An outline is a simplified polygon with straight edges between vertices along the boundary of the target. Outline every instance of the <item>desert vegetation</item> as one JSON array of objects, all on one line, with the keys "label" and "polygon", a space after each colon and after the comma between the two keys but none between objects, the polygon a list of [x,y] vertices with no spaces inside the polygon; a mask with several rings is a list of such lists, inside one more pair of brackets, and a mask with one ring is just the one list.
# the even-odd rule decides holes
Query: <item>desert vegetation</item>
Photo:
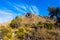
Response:
[{"label": "desert vegetation", "polygon": [[[4,25],[0,26],[0,40],[60,40],[60,17],[59,17],[59,14],[60,14],[60,9],[59,8],[54,8],[54,7],[48,7],[48,10],[49,10],[49,15],[51,16],[48,19],[50,19],[48,20],[45,18],[40,16],[37,16],[38,15],[32,14],[32,13],[26,13],[26,15],[23,16],[23,17],[16,16],[14,19],[12,19],[8,26],[4,26]],[[54,15],[56,18],[54,18]],[[55,21],[55,20],[57,20]],[[27,21],[29,21],[27,22]],[[50,20],[51,19],[51,20]],[[54,20],[53,19],[54,19]],[[24,21],[23,21],[24,20]],[[47,21],[46,20],[47,20]],[[53,21],[52,20],[53,20]],[[44,21],[44,22],[43,22]],[[52,22],[51,22],[52,21]]]}]

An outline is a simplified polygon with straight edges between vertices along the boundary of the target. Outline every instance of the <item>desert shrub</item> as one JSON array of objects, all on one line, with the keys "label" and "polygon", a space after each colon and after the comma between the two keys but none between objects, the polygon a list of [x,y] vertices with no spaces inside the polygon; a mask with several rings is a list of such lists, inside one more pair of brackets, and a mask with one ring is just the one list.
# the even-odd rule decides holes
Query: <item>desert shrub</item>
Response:
[{"label": "desert shrub", "polygon": [[5,36],[4,39],[5,40],[9,40],[9,38]]},{"label": "desert shrub", "polygon": [[46,33],[48,33],[53,36],[58,34],[56,33],[58,32],[53,31],[49,31]]},{"label": "desert shrub", "polygon": [[10,33],[7,34],[7,36],[10,40],[11,39],[12,35],[11,31]]},{"label": "desert shrub", "polygon": [[10,26],[12,28],[18,28],[18,24],[14,23],[11,23]]},{"label": "desert shrub", "polygon": [[45,24],[45,28],[50,29],[54,28],[53,27],[53,24],[51,23],[45,23],[44,26]]},{"label": "desert shrub", "polygon": [[19,16],[16,16],[15,19],[12,20],[10,24],[10,27],[13,28],[18,28],[19,27],[22,20],[21,19]]},{"label": "desert shrub", "polygon": [[4,40],[10,40],[12,37],[12,33],[10,31],[4,38]]},{"label": "desert shrub", "polygon": [[1,26],[0,29],[0,36],[3,37],[7,35],[9,31],[8,29],[3,26]]},{"label": "desert shrub", "polygon": [[37,25],[37,27],[41,28],[40,29],[44,28],[44,23],[40,22],[38,22]]},{"label": "desert shrub", "polygon": [[1,26],[0,31],[1,31],[0,34],[1,32],[4,36],[5,35],[10,31],[8,29],[3,26]]},{"label": "desert shrub", "polygon": [[40,22],[38,22],[37,25],[38,26],[42,25],[42,23]]},{"label": "desert shrub", "polygon": [[58,33],[52,32],[49,33],[52,35],[56,35]]},{"label": "desert shrub", "polygon": [[26,33],[28,34],[32,33],[34,29],[29,27],[26,28]]},{"label": "desert shrub", "polygon": [[24,36],[25,29],[22,27],[20,27],[19,29],[18,27],[17,38],[22,38],[23,34]]}]

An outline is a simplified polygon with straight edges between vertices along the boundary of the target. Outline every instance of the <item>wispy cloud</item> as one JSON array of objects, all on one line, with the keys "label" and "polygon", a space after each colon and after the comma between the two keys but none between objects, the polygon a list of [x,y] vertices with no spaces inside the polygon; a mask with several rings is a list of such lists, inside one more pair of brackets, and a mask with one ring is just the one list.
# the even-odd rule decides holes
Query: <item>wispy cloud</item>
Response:
[{"label": "wispy cloud", "polygon": [[12,3],[8,1],[7,2],[10,6],[14,8],[14,10],[17,10],[18,12],[19,13],[15,13],[14,11],[4,7],[2,7],[6,10],[0,9],[0,23],[8,21],[12,19],[17,15],[20,15],[21,16],[23,12],[24,14],[30,11],[31,12],[37,15],[39,15],[39,11],[37,7],[33,5],[29,5],[29,7],[26,3],[26,5],[22,3],[21,5],[19,4]]},{"label": "wispy cloud", "polygon": [[39,15],[39,11],[37,7],[35,6],[31,6],[30,10],[31,8],[31,12],[32,12],[37,15]]},{"label": "wispy cloud", "polygon": [[[25,9],[26,11],[26,6],[21,5],[17,5],[14,3],[12,3],[8,1],[9,6],[10,5],[18,11],[24,13],[26,13]],[[22,10],[23,9],[25,10]]]},{"label": "wispy cloud", "polygon": [[18,4],[13,3],[13,5],[11,2],[7,2],[14,7],[17,11],[24,13],[29,12],[29,11],[37,15],[39,15],[39,11],[37,7],[34,5],[29,5],[21,3],[21,4],[22,5]]},{"label": "wispy cloud", "polygon": [[9,10],[8,11],[4,10],[0,10],[0,23],[5,22],[11,20],[14,16],[12,15],[16,15],[14,13]]},{"label": "wispy cloud", "polygon": [[30,12],[34,13],[33,9],[32,8],[31,6],[30,9],[29,7]]}]

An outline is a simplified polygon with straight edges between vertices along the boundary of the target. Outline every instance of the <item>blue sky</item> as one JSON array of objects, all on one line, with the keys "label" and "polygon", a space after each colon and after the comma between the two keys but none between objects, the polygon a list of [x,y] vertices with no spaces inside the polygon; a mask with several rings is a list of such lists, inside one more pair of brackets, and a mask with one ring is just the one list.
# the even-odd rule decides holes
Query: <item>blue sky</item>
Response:
[{"label": "blue sky", "polygon": [[0,23],[8,21],[14,18],[16,15],[21,16],[28,12],[31,12],[37,15],[46,16],[48,16],[48,6],[60,7],[60,0],[0,0]]}]

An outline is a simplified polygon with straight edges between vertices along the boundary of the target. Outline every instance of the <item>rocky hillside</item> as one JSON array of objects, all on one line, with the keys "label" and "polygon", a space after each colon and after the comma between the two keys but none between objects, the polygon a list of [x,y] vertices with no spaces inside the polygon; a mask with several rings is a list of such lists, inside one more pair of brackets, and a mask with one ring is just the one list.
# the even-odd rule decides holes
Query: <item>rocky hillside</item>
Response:
[{"label": "rocky hillside", "polygon": [[38,16],[37,15],[30,13],[29,13],[25,14],[25,15],[21,17],[15,16],[17,17],[8,22],[2,24],[0,24],[4,26],[0,26],[0,30],[1,28],[0,33],[0,40],[2,39],[3,40],[60,40],[60,26],[56,26],[55,23],[56,22],[55,19],[50,19],[49,17],[45,16],[46,17]]},{"label": "rocky hillside", "polygon": [[27,24],[31,23],[35,23],[34,24],[39,22],[46,23],[46,22],[49,23],[47,22],[54,23],[55,22],[53,18],[52,21],[50,18],[46,17],[38,16],[34,14],[30,13],[30,16],[29,13],[28,13],[21,17],[22,19],[22,23],[27,23]]}]

